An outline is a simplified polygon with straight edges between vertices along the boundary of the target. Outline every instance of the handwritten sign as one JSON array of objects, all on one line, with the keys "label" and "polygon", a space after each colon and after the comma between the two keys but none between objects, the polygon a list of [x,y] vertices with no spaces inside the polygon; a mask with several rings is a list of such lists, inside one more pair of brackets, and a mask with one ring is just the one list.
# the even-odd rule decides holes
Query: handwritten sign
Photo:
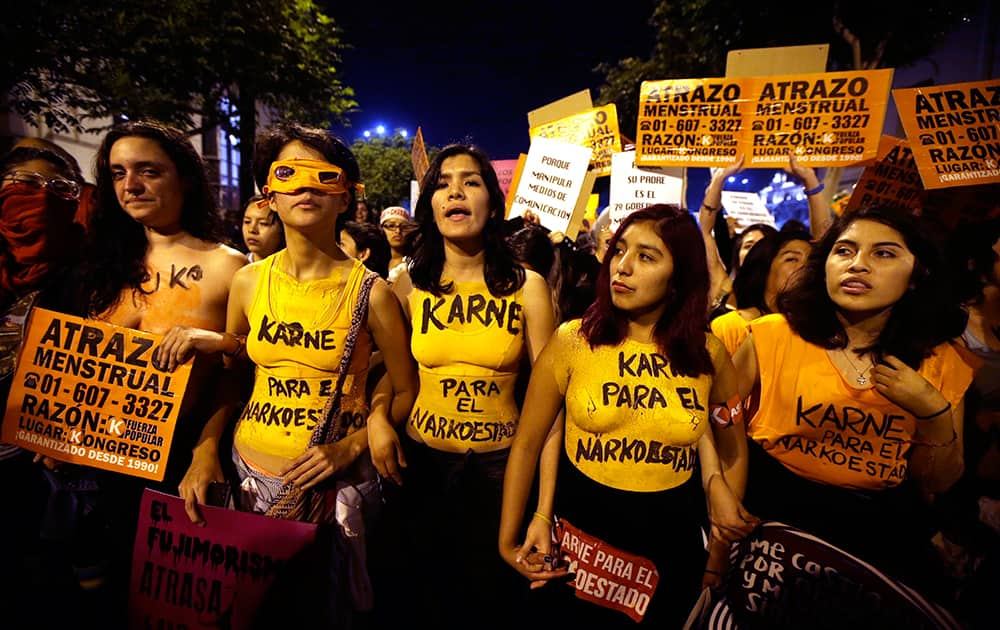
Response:
[{"label": "handwritten sign", "polygon": [[145,489],[141,503],[134,546],[128,616],[130,629],[165,628],[207,629],[223,627],[237,629],[253,627],[254,616],[271,585],[288,574],[289,561],[316,540],[316,525],[207,506],[199,506],[206,521],[205,527],[193,525],[185,513],[183,499]]},{"label": "handwritten sign", "polygon": [[898,89],[892,91],[901,122],[908,138],[925,188],[930,189],[981,184],[1000,183],[1000,80],[993,79],[986,81],[961,83],[929,87]]},{"label": "handwritten sign", "polygon": [[416,181],[421,181],[429,168],[429,161],[421,129],[418,125],[411,149],[411,159]]},{"label": "handwritten sign", "polygon": [[543,137],[592,148],[592,156],[589,168],[598,176],[610,175],[612,168],[611,158],[613,153],[622,151],[616,105],[609,104],[565,117],[529,129],[530,138]]},{"label": "handwritten sign", "polygon": [[916,163],[906,140],[889,136],[883,136],[880,142],[878,155],[875,163],[866,167],[858,180],[847,204],[845,210],[849,212],[863,207],[878,206],[895,206],[918,211],[923,207],[926,197]]},{"label": "handwritten sign", "polygon": [[524,168],[516,187],[508,217],[515,218],[529,211],[538,217],[542,225],[550,230],[567,233],[581,194],[592,152],[590,148],[566,143],[538,136],[531,143]]},{"label": "handwritten sign", "polygon": [[658,203],[684,205],[686,182],[686,171],[682,168],[640,168],[635,165],[635,151],[613,153],[609,195],[609,226],[612,232],[616,231],[624,219],[633,212],[649,205]]},{"label": "handwritten sign", "polygon": [[722,191],[722,204],[728,216],[734,218],[737,223],[737,230],[740,231],[753,224],[762,223],[775,226],[775,219],[758,194],[746,192]]},{"label": "handwritten sign", "polygon": [[151,357],[162,336],[36,308],[30,315],[29,326],[14,375],[3,421],[3,440],[56,459],[159,481],[164,477],[167,457],[191,367],[188,362],[167,375],[151,366]]},{"label": "handwritten sign", "polygon": [[747,166],[759,168],[785,166],[789,153],[794,153],[799,161],[812,167],[838,166],[875,158],[891,84],[892,70],[803,74],[763,77],[686,79],[642,82],[635,162],[641,166],[714,166],[735,161],[738,155],[747,155]]},{"label": "handwritten sign", "polygon": [[916,628],[956,630],[960,627],[945,611],[871,565],[845,551],[794,527],[771,521],[766,522],[736,546],[736,557],[726,578],[722,597],[711,609],[702,628],[717,630],[725,628],[817,627],[832,628]]},{"label": "handwritten sign", "polygon": [[641,622],[658,584],[659,574],[653,562],[645,558],[626,552],[580,530],[564,519],[560,519],[557,525],[556,536],[560,543],[560,552],[568,561],[568,571],[576,576],[572,584],[575,588],[577,597],[601,606],[622,612],[637,622]]}]

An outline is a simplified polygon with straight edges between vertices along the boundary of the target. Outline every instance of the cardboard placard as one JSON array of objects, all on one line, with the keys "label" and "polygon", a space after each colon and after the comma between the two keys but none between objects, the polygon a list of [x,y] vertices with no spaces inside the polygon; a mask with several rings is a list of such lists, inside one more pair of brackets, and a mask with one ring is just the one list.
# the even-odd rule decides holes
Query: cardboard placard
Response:
[{"label": "cardboard placard", "polygon": [[892,94],[925,188],[932,189],[960,186],[1000,183],[1000,78],[986,81],[961,83],[928,87],[895,89]]},{"label": "cardboard placard", "polygon": [[788,75],[769,77],[687,79],[643,82],[641,87],[635,162],[640,166],[717,166],[734,162],[739,155],[745,155],[747,168],[780,168],[787,164],[789,154],[794,153],[800,162],[811,167],[841,166],[871,159],[876,156],[893,70],[884,70]]},{"label": "cardboard placard", "polygon": [[585,89],[557,100],[527,113],[528,123],[529,128],[538,126],[554,120],[594,108],[589,89]]},{"label": "cardboard placard", "polygon": [[[572,238],[569,228],[582,194],[589,195],[592,189],[585,189],[585,182],[592,151],[587,147],[569,144],[546,138],[538,137],[533,140],[526,159],[524,169],[514,193],[508,218],[515,218],[529,211],[538,217],[541,224],[549,230],[561,232]],[[585,209],[586,198],[581,208]],[[583,215],[581,210],[578,219]]]},{"label": "cardboard placard", "polygon": [[429,168],[429,161],[421,129],[418,125],[411,149],[411,159],[416,181],[421,181]]},{"label": "cardboard placard", "polygon": [[589,168],[598,176],[605,176],[611,173],[611,157],[613,153],[622,151],[616,105],[608,104],[533,127],[528,130],[531,138],[541,137],[553,139],[572,144],[589,147],[593,151]]},{"label": "cardboard placard", "polygon": [[732,50],[727,53],[725,77],[754,77],[825,72],[827,65],[829,44],[808,45]]},{"label": "cardboard placard", "polygon": [[158,481],[163,479],[174,430],[191,369],[191,362],[180,365],[173,373],[163,373],[152,366],[151,357],[162,336],[36,308],[31,313],[8,398],[3,423],[2,440],[61,461],[95,467]]},{"label": "cardboard placard", "polygon": [[291,559],[305,550],[316,538],[317,525],[208,506],[198,506],[205,520],[205,526],[194,525],[186,515],[183,499],[146,489],[141,501],[133,553],[128,613],[130,629],[165,628],[196,630],[215,628],[245,629],[254,627],[255,615],[275,580],[295,573],[286,569]]},{"label": "cardboard placard", "polygon": [[918,211],[922,209],[926,196],[914,158],[906,140],[890,136],[882,136],[877,159],[875,163],[864,168],[843,211],[850,212],[863,207],[878,206],[896,206]]},{"label": "cardboard placard", "polygon": [[659,203],[684,206],[686,186],[686,168],[640,168],[635,165],[635,151],[615,153],[612,157],[612,169],[609,196],[609,226],[612,232],[616,232],[622,221],[631,213],[647,206]]}]

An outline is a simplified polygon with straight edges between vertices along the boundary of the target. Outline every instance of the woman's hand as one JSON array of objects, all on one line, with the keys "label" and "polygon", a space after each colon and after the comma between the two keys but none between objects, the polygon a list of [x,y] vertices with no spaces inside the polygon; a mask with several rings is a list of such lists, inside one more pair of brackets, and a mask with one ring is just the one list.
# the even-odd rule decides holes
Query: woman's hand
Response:
[{"label": "woman's hand", "polygon": [[39,463],[49,471],[54,471],[66,463],[62,460],[56,459],[52,457],[44,455],[40,453],[36,453],[33,458],[33,463]]},{"label": "woman's hand", "polygon": [[398,486],[403,484],[401,469],[406,467],[407,465],[398,433],[384,413],[374,413],[369,417],[367,434],[369,449],[373,464],[381,476],[393,480]]},{"label": "woman's hand", "polygon": [[193,327],[177,326],[168,331],[161,343],[153,353],[153,366],[163,371],[172,372],[179,364],[186,362],[196,351],[205,354],[210,354],[223,351],[225,347],[225,337],[224,333],[217,332]]},{"label": "woman's hand", "polygon": [[735,542],[749,534],[759,524],[759,519],[746,511],[741,502],[732,491],[721,473],[713,473],[709,479],[706,494],[708,498],[709,515],[713,537],[726,542]]},{"label": "woman's hand", "polygon": [[710,188],[714,184],[718,184],[720,191],[727,178],[736,174],[744,170],[745,155],[740,155],[736,161],[718,170],[713,174],[709,184]]},{"label": "woman's hand", "polygon": [[709,588],[713,590],[719,590],[723,585],[723,579],[729,568],[730,560],[729,554],[730,548],[730,543],[711,536],[708,543],[708,558],[703,576],[702,584],[702,588]]},{"label": "woman's hand", "polygon": [[[519,546],[512,543],[501,545],[500,552],[505,561],[529,581],[531,589],[539,588],[545,585],[549,580],[564,577],[569,573],[562,563],[562,559],[553,557],[553,549],[551,541],[551,526],[535,516],[529,524],[524,542]],[[560,568],[551,568],[555,566]]]},{"label": "woman's hand", "polygon": [[346,439],[327,444],[312,446],[294,460],[281,474],[284,479],[285,483],[290,483],[304,490],[312,488],[349,466],[356,458],[356,454],[351,454],[351,448]]},{"label": "woman's hand", "polygon": [[192,523],[199,525],[204,525],[204,520],[197,506],[206,504],[209,485],[213,482],[226,482],[224,477],[217,454],[214,450],[196,448],[190,465],[179,486],[179,495],[185,502],[185,510]]},{"label": "woman's hand", "polygon": [[886,355],[883,363],[876,364],[872,372],[875,389],[888,399],[917,416],[929,416],[945,408],[948,403],[938,390],[917,372],[894,356]]},{"label": "woman's hand", "polygon": [[813,168],[799,164],[793,152],[789,152],[789,164],[783,168],[784,172],[797,178],[807,190],[815,189],[820,183]]}]

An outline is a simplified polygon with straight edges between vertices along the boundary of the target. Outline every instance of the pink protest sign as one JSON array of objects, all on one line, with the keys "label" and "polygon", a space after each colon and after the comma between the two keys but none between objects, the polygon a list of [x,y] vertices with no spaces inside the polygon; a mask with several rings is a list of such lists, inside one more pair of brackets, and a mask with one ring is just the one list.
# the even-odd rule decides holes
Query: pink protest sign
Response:
[{"label": "pink protest sign", "polygon": [[129,606],[129,628],[185,628],[189,630],[225,627],[236,629],[250,627],[258,606],[288,560],[306,548],[316,537],[316,525],[212,507],[200,506],[207,525],[200,527],[192,524],[185,513],[183,499],[145,489],[141,504],[133,557]]},{"label": "pink protest sign", "polygon": [[509,190],[517,168],[518,159],[510,159],[508,160],[492,160],[491,163],[498,176],[499,183],[504,195],[507,195]]}]

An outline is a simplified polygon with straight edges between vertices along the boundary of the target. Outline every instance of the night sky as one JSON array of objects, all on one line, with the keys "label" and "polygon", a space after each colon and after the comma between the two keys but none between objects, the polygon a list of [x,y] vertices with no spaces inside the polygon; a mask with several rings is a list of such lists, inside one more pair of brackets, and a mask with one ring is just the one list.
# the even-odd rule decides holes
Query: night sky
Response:
[{"label": "night sky", "polygon": [[402,3],[394,6],[373,2],[332,3],[328,12],[345,31],[345,39],[355,48],[345,53],[342,65],[344,83],[354,88],[361,111],[351,116],[351,128],[336,130],[349,141],[380,122],[392,131],[402,126],[412,134],[419,124],[427,144],[440,147],[452,141],[474,141],[494,159],[510,159],[529,149],[527,112],[588,87],[594,99],[602,78],[592,70],[602,61],[614,61],[629,56],[648,56],[654,34],[647,23],[653,7],[649,0],[615,3],[614,10],[588,11],[578,4],[561,10],[550,3],[515,1],[496,3],[466,3],[461,7],[429,10],[422,7],[432,3]]}]

